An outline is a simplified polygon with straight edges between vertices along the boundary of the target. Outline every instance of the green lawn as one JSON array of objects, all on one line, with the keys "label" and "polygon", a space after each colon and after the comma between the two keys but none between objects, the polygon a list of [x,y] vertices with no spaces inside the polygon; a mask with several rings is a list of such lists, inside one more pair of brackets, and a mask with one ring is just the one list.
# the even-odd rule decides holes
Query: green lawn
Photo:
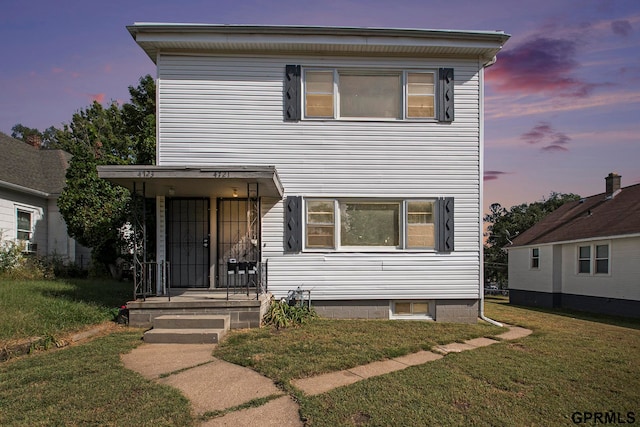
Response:
[{"label": "green lawn", "polygon": [[177,389],[157,384],[123,367],[119,355],[129,351],[141,342],[141,330],[133,330],[115,333],[83,344],[55,351],[43,352],[0,363],[0,426],[77,426],[81,425],[102,426],[184,426],[193,425],[188,402]]},{"label": "green lawn", "polygon": [[54,339],[87,326],[113,319],[115,309],[132,297],[132,283],[104,280],[76,279],[48,281],[44,280],[0,280],[0,348],[11,342],[34,337],[44,337]]},{"label": "green lawn", "polygon": [[[525,425],[573,425],[572,414],[598,412],[640,418],[640,322],[572,313],[548,312],[511,306],[495,298],[486,307],[487,315],[498,320],[532,329],[533,334],[525,338],[447,356],[437,361],[366,380],[314,397],[305,396],[289,384],[289,380],[396,356],[435,345],[481,336],[492,336],[503,331],[491,325],[455,325],[424,322],[358,321],[314,320],[301,328],[280,330],[266,329],[231,332],[225,342],[215,351],[215,355],[229,361],[249,366],[269,376],[299,399],[302,416],[310,426]],[[123,367],[118,357],[140,343],[142,331],[131,329],[60,350],[39,353],[0,363],[0,425],[195,425],[187,402],[177,390],[156,384]],[[54,306],[58,299],[92,307],[107,316],[110,305],[119,305],[121,301],[107,301],[100,287],[62,282],[53,290],[36,283],[23,285],[32,290],[28,295],[46,298]]]},{"label": "green lawn", "polygon": [[557,314],[520,308],[499,302],[486,304],[487,316],[532,329],[533,335],[514,342],[507,342],[458,354],[451,354],[438,361],[367,380],[314,397],[301,397],[301,412],[311,426],[385,425],[501,425],[573,425],[572,417],[578,417],[586,412],[617,413],[625,420],[631,412],[637,422],[640,416],[640,323],[629,321],[618,322],[611,318],[569,314]]}]

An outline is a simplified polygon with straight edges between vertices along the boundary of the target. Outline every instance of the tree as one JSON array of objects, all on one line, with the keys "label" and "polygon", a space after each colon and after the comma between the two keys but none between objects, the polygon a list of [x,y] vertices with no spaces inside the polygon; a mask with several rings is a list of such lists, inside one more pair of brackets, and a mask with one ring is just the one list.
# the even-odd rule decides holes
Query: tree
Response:
[{"label": "tree", "polygon": [[52,126],[48,128],[43,132],[40,131],[36,128],[30,128],[18,123],[12,127],[12,131],[11,136],[26,143],[30,137],[35,136],[40,139],[42,148],[56,148],[56,135],[58,130]]},{"label": "tree", "polygon": [[96,167],[102,165],[151,164],[155,158],[155,84],[150,76],[141,77],[139,87],[129,87],[131,102],[120,107],[115,101],[105,108],[97,102],[73,115],[71,122],[56,132],[56,145],[73,155],[66,173],[66,186],[58,200],[59,209],[67,225],[69,235],[84,245],[91,248],[94,263],[108,266],[114,263],[123,244],[120,228],[131,220],[131,198],[128,191],[99,178]]},{"label": "tree", "polygon": [[508,264],[507,252],[504,248],[518,235],[531,227],[551,212],[566,202],[580,199],[579,195],[552,192],[548,198],[529,204],[522,204],[514,206],[507,210],[498,203],[490,205],[490,213],[484,216],[483,221],[489,224],[487,228],[486,241],[484,247],[484,275],[486,281],[498,283],[501,287],[507,286],[508,278]]}]

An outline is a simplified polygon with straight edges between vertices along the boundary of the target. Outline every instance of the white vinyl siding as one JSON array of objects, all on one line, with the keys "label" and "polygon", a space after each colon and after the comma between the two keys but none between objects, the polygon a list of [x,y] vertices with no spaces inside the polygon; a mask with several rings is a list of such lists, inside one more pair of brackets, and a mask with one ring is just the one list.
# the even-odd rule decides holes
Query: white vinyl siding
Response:
[{"label": "white vinyl siding", "polygon": [[[269,288],[277,297],[296,287],[312,288],[313,299],[350,299],[367,298],[390,299],[477,298],[479,293],[481,232],[480,191],[481,182],[479,136],[479,67],[477,61],[325,57],[270,57],[161,55],[158,60],[158,135],[158,164],[165,166],[214,165],[274,165],[287,195],[302,195],[305,199],[341,198],[434,199],[438,197],[455,197],[455,253],[441,254],[428,250],[405,253],[283,253],[283,207],[281,201],[263,201],[263,260],[269,261]],[[433,122],[405,121],[348,121],[316,120],[289,122],[283,121],[283,78],[286,64],[301,64],[307,67],[328,67],[398,69],[436,69],[440,67],[454,67],[456,75],[455,100],[455,122],[444,125]]]}]

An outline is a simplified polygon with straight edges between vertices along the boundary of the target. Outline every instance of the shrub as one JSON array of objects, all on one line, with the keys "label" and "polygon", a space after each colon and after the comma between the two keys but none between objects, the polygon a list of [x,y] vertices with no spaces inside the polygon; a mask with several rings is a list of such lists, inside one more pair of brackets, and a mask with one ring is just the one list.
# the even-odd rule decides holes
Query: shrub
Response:
[{"label": "shrub", "polygon": [[2,234],[0,231],[0,274],[4,274],[20,265],[24,260],[24,256],[22,252],[22,247],[14,241],[6,240],[2,240]]},{"label": "shrub", "polygon": [[278,329],[282,328],[299,326],[307,322],[312,319],[318,317],[314,309],[305,305],[296,304],[291,306],[286,300],[276,301],[272,300],[269,308],[263,319],[264,324],[274,326]]}]

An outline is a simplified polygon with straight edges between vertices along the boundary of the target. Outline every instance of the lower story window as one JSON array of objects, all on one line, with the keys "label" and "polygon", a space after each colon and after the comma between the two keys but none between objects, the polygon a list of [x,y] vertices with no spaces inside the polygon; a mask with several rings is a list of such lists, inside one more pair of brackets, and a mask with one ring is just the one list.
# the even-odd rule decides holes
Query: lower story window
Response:
[{"label": "lower story window", "polygon": [[18,240],[27,241],[31,240],[32,230],[32,217],[31,212],[21,210],[17,210],[17,236],[16,236]]},{"label": "lower story window", "polygon": [[595,250],[595,274],[609,274],[609,245],[596,245]]},{"label": "lower story window", "polygon": [[306,200],[306,248],[314,249],[357,248],[431,249],[435,247],[434,200],[401,200],[395,201],[379,200],[347,200],[325,199],[323,200]]},{"label": "lower story window", "polygon": [[432,305],[430,301],[424,300],[417,300],[413,301],[393,301],[391,305],[392,317],[419,317],[432,318],[431,313]]},{"label": "lower story window", "polygon": [[610,268],[610,251],[609,244],[596,244],[594,245],[586,245],[578,246],[578,274],[609,274]]},{"label": "lower story window", "polygon": [[532,248],[531,251],[531,263],[530,265],[532,269],[538,269],[539,267],[539,248]]}]

